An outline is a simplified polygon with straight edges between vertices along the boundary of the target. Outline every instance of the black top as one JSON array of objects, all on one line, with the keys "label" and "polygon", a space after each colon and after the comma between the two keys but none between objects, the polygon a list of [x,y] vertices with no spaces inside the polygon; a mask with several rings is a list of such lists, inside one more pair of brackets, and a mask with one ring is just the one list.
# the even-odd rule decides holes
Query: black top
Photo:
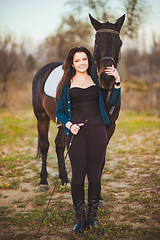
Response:
[{"label": "black top", "polygon": [[74,87],[70,89],[71,108],[72,112],[72,116],[74,116],[86,119],[101,115],[100,114],[99,109],[99,93],[98,89],[96,85],[92,85],[91,87],[85,88]]}]

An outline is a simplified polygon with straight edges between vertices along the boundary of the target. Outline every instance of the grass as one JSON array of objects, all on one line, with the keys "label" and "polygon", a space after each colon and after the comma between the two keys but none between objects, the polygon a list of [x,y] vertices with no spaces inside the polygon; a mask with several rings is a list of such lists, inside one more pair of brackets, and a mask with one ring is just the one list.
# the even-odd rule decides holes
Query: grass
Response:
[{"label": "grass", "polygon": [[7,190],[10,189],[17,189],[19,185],[19,181],[17,180],[12,180],[8,181],[2,181],[0,185],[0,189],[6,190],[7,188]]},{"label": "grass", "polygon": [[118,120],[117,123],[117,127],[118,127],[124,131],[129,135],[134,133],[138,133],[142,131],[150,131],[148,132],[155,130],[160,127],[160,119],[154,115],[148,115],[147,112],[143,112],[139,114],[140,113],[135,113],[127,111],[126,113],[125,111],[123,118],[123,122],[122,120]]},{"label": "grass", "polygon": [[[67,239],[84,240],[90,239],[113,240],[158,240],[160,236],[160,194],[160,168],[159,164],[160,148],[160,118],[146,113],[121,112],[120,116],[117,122],[116,130],[109,144],[106,156],[106,163],[102,177],[102,194],[105,204],[104,208],[98,211],[97,217],[98,223],[98,228],[83,232],[81,235],[72,236],[72,230],[75,220],[73,212],[70,189],[68,188],[62,188],[59,180],[45,217],[43,216],[54,185],[57,178],[58,170],[54,141],[57,131],[53,123],[50,127],[50,146],[47,165],[50,170],[48,178],[51,188],[49,192],[39,192],[37,187],[39,182],[39,176],[41,165],[41,161],[35,160],[37,144],[37,139],[36,120],[30,108],[19,112],[0,111],[0,143],[1,147],[0,158],[0,198],[2,205],[0,208],[0,226],[1,230],[0,237],[2,240],[11,239],[33,239],[33,236],[38,230],[41,219],[44,217],[44,221],[41,231],[43,235],[42,239]],[[66,162],[68,172],[71,174],[69,161]],[[87,199],[87,183],[85,191]]]},{"label": "grass", "polygon": [[47,200],[47,194],[45,193],[43,194],[41,194],[35,197],[34,198],[32,202],[32,205],[35,206],[44,206]]}]

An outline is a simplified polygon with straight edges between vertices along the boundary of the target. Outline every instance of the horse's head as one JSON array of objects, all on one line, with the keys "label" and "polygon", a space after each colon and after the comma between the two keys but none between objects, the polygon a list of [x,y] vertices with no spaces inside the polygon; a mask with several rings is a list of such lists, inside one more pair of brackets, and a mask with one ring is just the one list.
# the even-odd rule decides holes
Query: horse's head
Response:
[{"label": "horse's head", "polygon": [[125,18],[125,15],[124,15],[118,19],[117,20],[114,24],[107,21],[106,23],[101,23],[95,19],[89,14],[90,19],[93,26],[97,32],[96,33],[95,37],[94,58],[98,70],[98,74],[100,87],[110,90],[113,88],[114,81],[114,77],[106,75],[105,71],[106,67],[111,67],[113,64],[116,69],[118,63],[119,57],[120,49],[122,45],[122,42],[119,35],[122,26]]}]

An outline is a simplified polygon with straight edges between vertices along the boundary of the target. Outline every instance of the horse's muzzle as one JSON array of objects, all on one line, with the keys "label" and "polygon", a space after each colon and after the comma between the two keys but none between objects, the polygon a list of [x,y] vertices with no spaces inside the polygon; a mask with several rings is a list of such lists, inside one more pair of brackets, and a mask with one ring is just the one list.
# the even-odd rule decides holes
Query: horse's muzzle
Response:
[{"label": "horse's muzzle", "polygon": [[101,72],[99,76],[99,83],[100,87],[107,90],[111,90],[113,88],[114,82],[114,77],[112,76],[108,76],[105,72]]},{"label": "horse's muzzle", "polygon": [[100,87],[107,90],[111,90],[113,88],[114,82],[115,80],[113,76],[110,76],[105,73],[105,69],[108,67],[110,67],[114,64],[113,63],[111,59],[107,59],[102,62],[101,63],[99,67],[99,83]]}]

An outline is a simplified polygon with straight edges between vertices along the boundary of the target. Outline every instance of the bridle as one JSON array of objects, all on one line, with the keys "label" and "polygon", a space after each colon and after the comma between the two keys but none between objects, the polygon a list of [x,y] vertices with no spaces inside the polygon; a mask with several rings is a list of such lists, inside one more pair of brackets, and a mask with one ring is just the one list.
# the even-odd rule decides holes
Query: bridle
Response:
[{"label": "bridle", "polygon": [[[114,64],[115,68],[117,65],[117,64],[114,58],[110,56],[104,56],[106,57],[102,57],[99,61],[97,65],[98,70],[99,68],[100,63],[104,61],[105,60],[111,60]],[[97,33],[101,33],[104,32],[108,33],[115,34],[119,35],[119,32],[111,29],[101,29],[97,30]],[[111,92],[112,91],[109,91],[107,97],[106,101],[108,104],[110,96]],[[112,106],[109,112],[109,114],[112,114],[115,108],[115,106]]]},{"label": "bridle", "polygon": [[[101,58],[98,63],[97,66],[98,67],[102,61],[106,60],[110,60],[114,63],[115,67],[117,64],[114,58],[110,56],[106,56],[102,58]],[[119,35],[119,32],[111,29],[101,29],[97,30],[97,33],[100,33],[105,32]]]},{"label": "bridle", "polygon": [[114,59],[114,58],[108,56],[101,58],[99,62],[98,63],[98,67],[102,61],[107,60],[112,60],[115,66],[116,64],[116,63]]}]

